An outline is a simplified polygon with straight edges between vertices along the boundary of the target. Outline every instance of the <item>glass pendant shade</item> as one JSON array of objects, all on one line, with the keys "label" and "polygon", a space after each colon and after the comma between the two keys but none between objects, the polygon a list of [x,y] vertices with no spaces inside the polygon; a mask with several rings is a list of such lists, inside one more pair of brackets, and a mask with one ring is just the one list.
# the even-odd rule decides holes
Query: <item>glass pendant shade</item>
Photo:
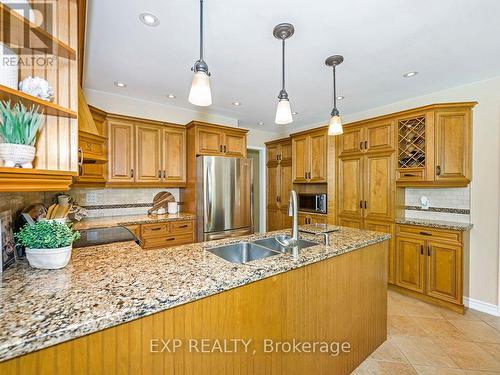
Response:
[{"label": "glass pendant shade", "polygon": [[210,106],[212,103],[211,91],[210,86],[209,77],[204,71],[199,71],[194,73],[191,87],[188,99],[190,103],[199,106]]},{"label": "glass pendant shade", "polygon": [[339,115],[333,115],[330,120],[329,125],[328,131],[328,135],[332,136],[334,135],[338,135],[343,133],[343,129],[341,119]]},{"label": "glass pendant shade", "polygon": [[289,100],[287,99],[281,99],[278,104],[276,113],[275,122],[277,124],[288,124],[293,122],[293,119]]}]

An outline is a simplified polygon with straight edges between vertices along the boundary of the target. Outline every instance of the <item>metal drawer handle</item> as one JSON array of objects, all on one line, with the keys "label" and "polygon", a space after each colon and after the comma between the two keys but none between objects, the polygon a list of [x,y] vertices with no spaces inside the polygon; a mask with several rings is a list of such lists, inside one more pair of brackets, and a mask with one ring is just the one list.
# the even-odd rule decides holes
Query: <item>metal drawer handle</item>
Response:
[{"label": "metal drawer handle", "polygon": [[175,238],[167,238],[166,241],[171,241],[175,240]]},{"label": "metal drawer handle", "polygon": [[151,228],[152,231],[155,231],[163,229],[160,227],[156,227],[158,228]]},{"label": "metal drawer handle", "polygon": [[420,232],[421,235],[428,236],[432,236],[432,233],[424,232]]},{"label": "metal drawer handle", "polygon": [[408,177],[418,177],[418,175],[416,174],[408,173],[404,173],[403,176]]},{"label": "metal drawer handle", "polygon": [[437,176],[440,176],[441,174],[441,167],[438,165],[436,168],[436,172]]},{"label": "metal drawer handle", "polygon": [[421,252],[420,250],[421,255],[423,255],[423,245],[421,245],[421,250],[420,248]]},{"label": "metal drawer handle", "polygon": [[186,223],[185,225],[181,225],[177,228],[184,228],[188,227],[188,226]]}]

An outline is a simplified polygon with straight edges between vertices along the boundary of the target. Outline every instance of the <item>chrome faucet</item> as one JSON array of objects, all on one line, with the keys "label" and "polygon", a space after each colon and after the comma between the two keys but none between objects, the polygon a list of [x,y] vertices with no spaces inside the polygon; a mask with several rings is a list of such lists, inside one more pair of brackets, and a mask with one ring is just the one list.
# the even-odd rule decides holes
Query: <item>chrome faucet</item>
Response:
[{"label": "chrome faucet", "polygon": [[276,239],[282,246],[289,249],[293,250],[291,252],[294,259],[298,259],[299,255],[299,250],[298,227],[298,202],[297,195],[296,191],[292,190],[289,196],[289,201],[288,216],[293,217],[292,222],[292,234],[291,238],[287,238],[282,241],[277,238]]}]

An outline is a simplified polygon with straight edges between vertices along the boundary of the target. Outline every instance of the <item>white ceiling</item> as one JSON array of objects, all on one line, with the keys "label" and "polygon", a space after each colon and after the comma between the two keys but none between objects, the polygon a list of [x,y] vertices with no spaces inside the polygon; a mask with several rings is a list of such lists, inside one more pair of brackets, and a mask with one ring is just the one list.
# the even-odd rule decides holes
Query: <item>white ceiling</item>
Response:
[{"label": "white ceiling", "polygon": [[[280,42],[272,36],[273,27],[280,22],[291,22],[295,25],[296,33],[287,43],[287,87],[293,111],[300,112],[290,128],[327,121],[332,105],[331,70],[324,65],[325,58],[332,54],[343,54],[346,60],[337,70],[338,95],[346,96],[338,105],[341,114],[348,114],[451,87],[500,75],[500,21],[500,0],[377,0],[248,0],[205,0],[206,46],[205,58],[212,73],[211,83],[214,104],[207,110],[215,114],[238,118],[241,126],[271,131],[279,131],[274,118],[280,84]],[[191,109],[197,108],[187,101],[192,75],[190,68],[198,57],[199,0],[91,0],[89,12],[85,87],[93,89]],[[144,26],[137,17],[143,10],[159,15],[160,25],[156,27]],[[402,78],[402,73],[415,70],[420,73],[412,78]],[[114,81],[125,81],[128,86],[122,90],[114,86]],[[244,104],[235,108],[231,103],[237,99]],[[172,100],[165,97],[171,92],[178,97]],[[256,124],[261,121],[265,122],[264,127]]]}]

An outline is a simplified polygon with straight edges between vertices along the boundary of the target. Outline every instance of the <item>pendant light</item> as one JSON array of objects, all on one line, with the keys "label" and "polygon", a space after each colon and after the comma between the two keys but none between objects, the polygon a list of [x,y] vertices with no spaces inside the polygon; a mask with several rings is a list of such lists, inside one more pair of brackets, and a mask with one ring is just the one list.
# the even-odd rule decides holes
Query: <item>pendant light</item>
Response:
[{"label": "pendant light", "polygon": [[337,98],[336,93],[336,66],[340,65],[344,60],[343,56],[339,55],[334,55],[326,58],[325,64],[333,68],[333,98],[334,106],[331,115],[328,131],[328,135],[332,136],[342,134],[343,132],[342,124],[338,109],[337,110],[336,103]]},{"label": "pendant light", "polygon": [[294,26],[289,23],[282,23],[274,27],[273,34],[274,36],[282,41],[282,88],[278,96],[279,100],[276,113],[275,124],[288,124],[293,122],[293,119],[289,100],[288,95],[285,89],[285,40],[291,37],[294,33]]},{"label": "pendant light", "polygon": [[212,104],[211,92],[209,79],[210,75],[207,64],[203,59],[204,46],[203,45],[203,0],[200,0],[200,57],[191,69],[194,73],[194,75],[188,99],[190,103],[199,106],[208,106]]}]

